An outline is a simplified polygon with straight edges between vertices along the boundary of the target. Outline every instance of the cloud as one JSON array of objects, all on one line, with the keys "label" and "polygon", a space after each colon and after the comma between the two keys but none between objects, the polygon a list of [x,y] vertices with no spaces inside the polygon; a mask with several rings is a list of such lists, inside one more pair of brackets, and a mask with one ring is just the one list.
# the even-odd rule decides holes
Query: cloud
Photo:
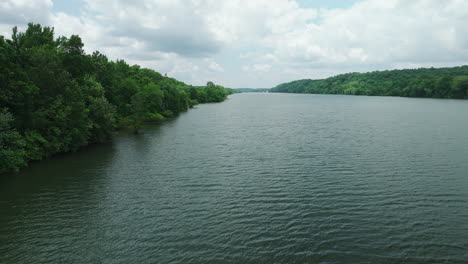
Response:
[{"label": "cloud", "polygon": [[0,35],[7,36],[11,36],[11,31],[14,26],[18,26],[20,30],[26,29],[27,23],[34,21],[35,23],[50,24],[51,12],[53,5],[52,0],[38,0],[34,1],[22,0],[2,0],[0,3]]},{"label": "cloud", "polygon": [[154,1],[142,0],[131,1],[117,0],[100,0],[102,1],[86,0],[86,15],[102,25],[106,25],[108,34],[118,38],[128,38],[137,40],[143,43],[141,48],[149,50],[157,50],[162,52],[173,53],[189,57],[203,57],[220,51],[221,45],[208,25],[205,18],[202,13],[204,6],[196,1],[173,0],[169,1],[165,0]]},{"label": "cloud", "polygon": [[270,71],[272,67],[271,65],[265,64],[255,64],[251,66],[243,66],[242,69],[245,72],[250,72],[265,73]]},{"label": "cloud", "polygon": [[[230,87],[244,87],[248,86],[267,87],[282,82],[305,78],[320,78],[351,71],[365,71],[408,67],[461,65],[468,63],[468,1],[458,0],[439,1],[435,0],[362,0],[349,7],[329,9],[302,8],[297,0],[138,0],[133,1],[115,0],[86,0],[79,17],[52,11],[52,0],[5,0],[0,3],[0,32],[10,32],[12,25],[24,26],[27,22],[32,21],[54,26],[58,35],[78,34],[84,39],[86,51],[100,50],[112,59],[120,58],[168,73],[189,83],[202,84],[211,79]],[[261,73],[261,77],[244,72]]]},{"label": "cloud", "polygon": [[300,8],[296,1],[280,0],[258,0],[254,1],[244,0],[218,1],[211,1],[205,1],[212,9],[205,12],[206,18],[213,31],[220,40],[229,45],[256,44],[262,44],[270,35],[280,35],[288,32],[293,28],[315,18],[318,10],[306,8]]},{"label": "cloud", "polygon": [[224,68],[212,59],[207,58],[207,59],[204,60],[208,66],[206,67],[212,71],[217,72],[223,72],[225,71]]},{"label": "cloud", "polygon": [[468,15],[468,2],[455,0],[443,1],[418,0],[414,1],[392,0],[380,1],[374,0],[362,1],[347,9],[323,10],[319,14],[321,22],[300,27],[293,29],[283,37],[279,38],[272,36],[270,42],[276,53],[283,61],[304,62],[313,67],[331,66],[336,67],[359,65],[385,65],[389,67],[398,63],[410,62],[424,64],[429,64],[444,61],[466,61],[468,57],[467,49],[468,29],[465,22]]},{"label": "cloud", "polygon": [[36,21],[36,23],[45,23],[45,24],[49,22],[50,11],[53,6],[52,0],[38,0],[34,1],[22,0],[3,0],[0,3],[0,23],[9,25],[26,24],[32,21]]}]

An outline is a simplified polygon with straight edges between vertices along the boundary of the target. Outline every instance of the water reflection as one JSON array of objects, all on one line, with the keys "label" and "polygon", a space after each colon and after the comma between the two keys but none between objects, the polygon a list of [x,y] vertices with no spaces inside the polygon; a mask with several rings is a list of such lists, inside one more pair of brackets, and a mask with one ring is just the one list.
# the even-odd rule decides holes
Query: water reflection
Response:
[{"label": "water reflection", "polygon": [[34,258],[55,260],[47,257],[54,252],[61,251],[65,254],[75,254],[76,250],[73,246],[73,241],[88,237],[93,238],[96,231],[87,228],[95,225],[100,208],[99,204],[105,195],[105,188],[109,175],[104,172],[115,153],[115,146],[113,142],[89,147],[76,153],[60,155],[45,161],[32,164],[18,175],[10,175],[0,179],[0,242],[0,260],[4,258],[9,259],[8,263],[16,262],[21,263],[34,262]]},{"label": "water reflection", "polygon": [[0,181],[0,263],[305,263],[461,263],[468,258],[468,234],[467,187],[468,125],[465,114],[468,110],[468,101],[426,100],[398,98],[262,94],[232,95],[229,100],[220,104],[201,105],[175,119],[156,126],[145,127],[140,135],[124,134],[117,137],[113,144],[97,146],[82,152],[58,157],[32,166],[16,177]]}]

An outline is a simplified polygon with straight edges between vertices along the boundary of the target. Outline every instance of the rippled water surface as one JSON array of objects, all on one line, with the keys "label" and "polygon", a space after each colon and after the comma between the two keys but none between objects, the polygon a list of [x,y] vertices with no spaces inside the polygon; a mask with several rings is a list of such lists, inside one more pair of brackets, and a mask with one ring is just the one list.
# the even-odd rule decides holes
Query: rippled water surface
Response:
[{"label": "rippled water surface", "polygon": [[225,103],[201,105],[162,125],[146,127],[141,135],[119,135],[112,144],[95,146],[74,154],[63,155],[31,166],[17,176],[0,178],[0,263],[437,263],[468,263],[468,101],[369,97],[272,94],[241,94],[232,96]]}]

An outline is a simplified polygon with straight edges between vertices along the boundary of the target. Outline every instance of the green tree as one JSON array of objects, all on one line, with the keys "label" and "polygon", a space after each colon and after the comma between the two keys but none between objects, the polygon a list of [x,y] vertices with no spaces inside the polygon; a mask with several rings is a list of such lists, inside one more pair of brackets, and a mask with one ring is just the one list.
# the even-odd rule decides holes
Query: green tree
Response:
[{"label": "green tree", "polygon": [[111,139],[112,133],[116,127],[116,111],[114,106],[108,102],[108,101],[105,97],[105,93],[104,89],[100,83],[96,81],[95,77],[87,75],[84,80],[83,92],[87,95],[86,104],[89,110],[89,117],[91,124],[90,138],[89,141],[95,143],[105,142]]},{"label": "green tree", "polygon": [[451,89],[452,85],[453,77],[448,75],[445,75],[437,81],[435,89],[435,94],[437,98],[447,98]]},{"label": "green tree", "polygon": [[380,71],[365,73],[353,73],[343,74],[320,80],[300,80],[278,85],[269,91],[274,92],[303,93],[332,94],[372,95],[389,96],[426,97],[443,98],[464,98],[466,94],[463,81],[457,82],[468,75],[468,66],[460,66],[462,67],[444,68],[436,69],[432,68],[426,69],[397,70],[387,71]]},{"label": "green tree", "polygon": [[104,55],[98,52],[88,55],[84,52],[84,44],[79,36],[61,37],[54,39],[54,29],[31,23],[25,32],[19,32],[15,26],[10,40],[0,36],[0,106],[9,110],[0,110],[0,173],[17,170],[29,161],[38,160],[60,153],[74,151],[85,145],[110,140],[115,129],[130,126],[134,127],[136,132],[144,122],[161,120],[165,117],[175,116],[200,101],[219,101],[227,95],[227,90],[211,83],[209,89],[205,87],[196,88],[172,78],[164,77],[158,72],[135,65],[130,66],[123,60],[111,61]]},{"label": "green tree", "polygon": [[227,95],[226,91],[225,90],[222,86],[214,85],[207,85],[206,89],[205,87],[205,91],[206,101],[209,102],[220,102],[224,101]]},{"label": "green tree", "polygon": [[69,38],[61,37],[57,40],[58,44],[58,48],[61,52],[62,62],[64,67],[71,75],[74,78],[78,81],[82,80],[84,76],[92,70],[90,57],[85,56],[84,49],[84,45],[80,37],[76,35],[73,35]]},{"label": "green tree", "polygon": [[0,112],[0,173],[11,172],[11,171],[16,172],[21,168],[25,166],[26,164],[25,160],[24,141],[21,136],[12,126],[14,120],[12,114],[5,109],[1,109]]},{"label": "green tree", "polygon": [[459,76],[455,78],[452,85],[451,93],[453,98],[461,99],[468,98],[468,76]]}]

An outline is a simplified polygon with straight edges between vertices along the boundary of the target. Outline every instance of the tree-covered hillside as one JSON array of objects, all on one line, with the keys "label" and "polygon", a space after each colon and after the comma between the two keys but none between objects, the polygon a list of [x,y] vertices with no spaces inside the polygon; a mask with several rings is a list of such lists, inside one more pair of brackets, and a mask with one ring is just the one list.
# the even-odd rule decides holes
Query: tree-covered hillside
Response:
[{"label": "tree-covered hillside", "polygon": [[10,40],[0,35],[0,173],[17,171],[30,161],[42,159],[58,153],[74,151],[87,144],[103,142],[110,139],[114,130],[120,127],[132,127],[137,131],[139,126],[144,122],[161,120],[165,118],[172,117],[198,103],[221,102],[233,91],[209,82],[206,87],[194,87],[174,79],[163,76],[159,73],[136,65],[130,66],[124,60],[111,61],[102,53],[85,54],[82,41],[78,35],[54,38],[54,29],[36,24],[30,24],[25,32],[18,32],[15,26]]},{"label": "tree-covered hillside", "polygon": [[301,93],[328,94],[369,95],[378,96],[426,97],[431,98],[447,98],[464,99],[468,98],[468,66],[460,66],[462,67],[444,68],[438,68],[401,70],[381,71],[366,73],[352,73],[344,74],[321,80],[300,80],[278,85],[270,90],[272,92]]}]

